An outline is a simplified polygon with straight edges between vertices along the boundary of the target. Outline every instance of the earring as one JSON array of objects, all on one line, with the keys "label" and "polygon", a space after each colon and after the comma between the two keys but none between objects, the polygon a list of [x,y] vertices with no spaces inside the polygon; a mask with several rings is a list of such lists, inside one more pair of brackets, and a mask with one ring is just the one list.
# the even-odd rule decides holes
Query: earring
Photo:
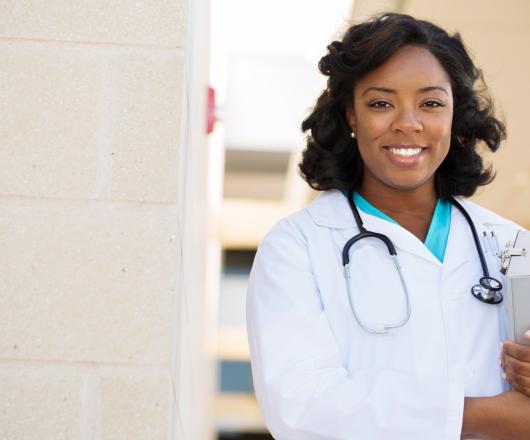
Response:
[{"label": "earring", "polygon": [[355,134],[352,130],[351,134],[351,138],[355,138]]}]

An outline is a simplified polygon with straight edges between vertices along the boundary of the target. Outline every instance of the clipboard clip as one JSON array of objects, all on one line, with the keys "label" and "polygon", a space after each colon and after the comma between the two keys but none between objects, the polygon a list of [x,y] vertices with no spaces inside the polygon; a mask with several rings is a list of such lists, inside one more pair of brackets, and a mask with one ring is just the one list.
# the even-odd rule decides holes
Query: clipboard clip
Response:
[{"label": "clipboard clip", "polygon": [[514,248],[514,243],[508,242],[505,247],[505,249],[501,252],[499,256],[501,260],[501,267],[500,272],[504,275],[506,275],[510,262],[512,256],[526,256],[528,251],[524,248]]}]

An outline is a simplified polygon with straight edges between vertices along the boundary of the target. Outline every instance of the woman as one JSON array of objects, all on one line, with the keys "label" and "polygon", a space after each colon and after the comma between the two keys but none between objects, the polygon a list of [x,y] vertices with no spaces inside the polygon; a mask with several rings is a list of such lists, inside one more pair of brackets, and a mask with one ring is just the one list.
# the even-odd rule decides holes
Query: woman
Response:
[{"label": "woman", "polygon": [[[505,306],[494,286],[481,298],[472,296],[471,289],[485,273],[505,284],[495,252],[514,237],[519,226],[459,196],[470,197],[480,185],[486,185],[494,178],[476,150],[481,141],[494,152],[504,135],[504,125],[495,118],[486,93],[476,87],[482,80],[458,35],[450,36],[436,25],[401,14],[386,14],[350,28],[342,40],[333,42],[320,62],[320,71],[329,77],[328,84],[301,128],[309,133],[300,169],[308,184],[324,193],[306,208],[277,223],[260,244],[252,270],[247,299],[247,319],[255,392],[268,428],[277,440],[363,439],[452,439],[467,438],[530,439],[530,347],[505,342],[503,351],[499,345],[506,337]],[[386,235],[395,247],[399,264],[398,271],[386,243],[372,236],[355,242],[343,255],[344,246],[363,229]],[[468,213],[481,239],[486,268],[482,267],[472,230],[464,214]],[[343,265],[351,259],[346,278]]]}]

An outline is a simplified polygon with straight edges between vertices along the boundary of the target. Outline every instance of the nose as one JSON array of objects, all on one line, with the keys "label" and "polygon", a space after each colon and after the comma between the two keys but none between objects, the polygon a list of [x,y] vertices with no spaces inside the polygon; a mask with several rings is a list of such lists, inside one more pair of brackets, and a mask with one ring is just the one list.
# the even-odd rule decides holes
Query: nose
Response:
[{"label": "nose", "polygon": [[414,109],[404,108],[397,112],[393,121],[392,122],[392,131],[398,132],[411,133],[419,132],[423,130],[423,123]]}]

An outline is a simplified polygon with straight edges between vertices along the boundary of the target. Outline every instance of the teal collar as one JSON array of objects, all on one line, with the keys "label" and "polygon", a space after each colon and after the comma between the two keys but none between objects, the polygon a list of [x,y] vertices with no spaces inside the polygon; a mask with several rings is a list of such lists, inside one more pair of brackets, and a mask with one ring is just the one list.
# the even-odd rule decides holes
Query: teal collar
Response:
[{"label": "teal collar", "polygon": [[[431,222],[424,244],[435,257],[441,262],[443,262],[450,230],[451,216],[451,203],[442,199],[438,199]],[[375,207],[359,194],[354,191],[354,202],[359,209],[368,214],[375,216],[393,223],[399,226],[399,223]],[[347,197],[347,192],[343,192]]]}]

